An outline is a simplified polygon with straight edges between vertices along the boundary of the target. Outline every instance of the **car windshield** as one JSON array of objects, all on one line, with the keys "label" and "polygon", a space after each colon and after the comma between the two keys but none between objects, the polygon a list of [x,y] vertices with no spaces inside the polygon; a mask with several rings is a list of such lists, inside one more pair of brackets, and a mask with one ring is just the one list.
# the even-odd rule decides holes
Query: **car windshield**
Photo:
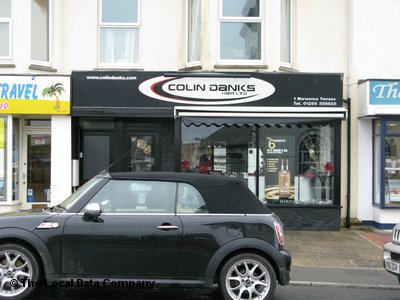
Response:
[{"label": "car windshield", "polygon": [[67,211],[73,206],[75,202],[79,200],[81,196],[85,194],[88,189],[100,179],[96,177],[94,177],[83,185],[76,191],[73,193],[66,199],[61,203],[50,209],[53,211],[58,209],[61,210],[67,210]]}]

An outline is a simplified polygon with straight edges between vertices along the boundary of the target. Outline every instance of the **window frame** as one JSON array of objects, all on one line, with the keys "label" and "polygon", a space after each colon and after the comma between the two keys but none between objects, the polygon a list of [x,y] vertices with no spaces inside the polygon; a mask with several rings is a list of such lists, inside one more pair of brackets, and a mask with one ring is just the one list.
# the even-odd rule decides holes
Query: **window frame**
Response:
[{"label": "window frame", "polygon": [[[400,138],[400,132],[388,132],[387,127],[388,122],[393,121],[400,122],[400,118],[390,117],[381,117],[383,118],[374,119],[372,123],[372,157],[374,160],[376,152],[375,146],[375,137],[380,135],[379,139],[380,159],[380,166],[378,166],[379,170],[377,170],[373,159],[372,183],[373,191],[372,204],[374,207],[378,207],[382,209],[400,209],[400,205],[396,206],[390,206],[385,203],[386,180],[385,167],[386,169],[385,163],[386,155],[385,146],[385,142],[387,137],[396,137]],[[379,185],[380,192],[378,201],[375,201],[376,183],[376,176],[380,176]],[[375,125],[377,121],[380,121],[380,131],[378,134],[375,130]]]},{"label": "window frame", "polygon": [[[140,30],[141,24],[141,15],[140,11],[141,5],[141,0],[137,0],[137,22],[127,22],[123,23],[117,22],[103,22],[102,20],[103,4],[103,0],[98,0],[99,11],[98,20],[98,47],[97,56],[98,54],[97,60],[98,66],[102,68],[126,68],[137,67],[140,65],[141,57],[140,45],[141,43],[141,34]],[[105,28],[120,29],[138,29],[138,54],[137,52],[138,61],[135,63],[104,63],[100,61],[101,53],[101,30]]]},{"label": "window frame", "polygon": [[199,31],[200,39],[199,49],[200,55],[199,60],[190,61],[189,58],[189,51],[190,47],[189,45],[190,37],[189,39],[190,31],[189,33],[190,28],[189,24],[190,18],[190,11],[191,5],[194,0],[186,0],[186,46],[185,51],[186,67],[193,67],[201,65],[201,52],[202,48],[201,37],[201,0],[200,1],[200,27]]},{"label": "window frame", "polygon": [[[264,23],[263,10],[264,5],[263,0],[259,0],[259,17],[227,17],[223,16],[223,1],[229,1],[227,0],[219,0],[218,26],[218,63],[226,65],[260,65],[264,60],[264,43],[265,39],[264,34]],[[260,34],[260,59],[221,59],[221,25],[224,23],[259,23],[261,31]]]},{"label": "window frame", "polygon": [[[30,44],[31,48],[30,55],[31,64],[36,65],[44,66],[47,67],[51,67],[52,65],[53,55],[53,51],[52,47],[53,43],[53,29],[54,25],[53,18],[53,0],[47,0],[48,2],[48,42],[48,61],[41,60],[37,60],[32,58],[32,32],[30,35],[30,40],[31,38]],[[31,8],[31,25],[32,23],[32,6]]]},{"label": "window frame", "polygon": [[9,25],[9,30],[8,35],[9,33],[9,39],[8,56],[0,56],[0,60],[11,60],[13,55],[12,56],[13,46],[12,48],[13,42],[13,2],[14,1],[10,0],[11,7],[10,16],[8,17],[0,17],[0,23],[4,23]]},{"label": "window frame", "polygon": [[[281,28],[280,35],[280,62],[283,67],[293,68],[293,1],[291,0],[281,0],[280,15],[280,24]],[[289,33],[289,37],[284,37],[289,39],[288,40],[289,61],[284,61],[282,55],[282,50],[284,41],[283,30],[283,18],[282,18],[284,13],[283,8],[283,1],[287,1],[289,5],[289,24],[288,29]]]}]

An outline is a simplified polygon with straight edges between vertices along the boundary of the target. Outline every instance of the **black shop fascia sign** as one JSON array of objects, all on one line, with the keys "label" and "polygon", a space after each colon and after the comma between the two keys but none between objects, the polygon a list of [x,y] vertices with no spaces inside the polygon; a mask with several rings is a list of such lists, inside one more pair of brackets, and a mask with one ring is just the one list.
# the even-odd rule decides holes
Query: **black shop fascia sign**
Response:
[{"label": "black shop fascia sign", "polygon": [[71,76],[72,84],[72,116],[106,115],[111,116],[174,117],[174,107],[181,106],[213,107],[217,110],[223,111],[225,107],[263,107],[267,109],[273,107],[311,109],[315,111],[319,108],[335,108],[342,107],[342,91],[343,87],[342,74],[325,74],[303,73],[292,74],[284,73],[194,73],[172,72],[143,72],[121,71],[74,71]]}]

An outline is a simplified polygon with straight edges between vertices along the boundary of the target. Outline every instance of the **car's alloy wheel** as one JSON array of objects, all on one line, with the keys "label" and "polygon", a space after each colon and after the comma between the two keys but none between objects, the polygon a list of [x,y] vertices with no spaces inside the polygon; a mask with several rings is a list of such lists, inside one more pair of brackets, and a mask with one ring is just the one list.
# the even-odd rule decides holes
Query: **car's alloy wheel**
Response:
[{"label": "car's alloy wheel", "polygon": [[220,283],[221,291],[225,299],[230,300],[230,299],[245,300],[257,299],[259,300],[270,299],[274,293],[276,286],[276,275],[270,263],[259,255],[249,254],[240,254],[230,259],[223,267],[220,274]]},{"label": "car's alloy wheel", "polygon": [[0,299],[8,299],[12,300],[21,299],[27,296],[33,289],[31,284],[29,287],[28,280],[35,282],[39,279],[39,267],[35,256],[25,248],[19,245],[8,244],[0,246]]}]

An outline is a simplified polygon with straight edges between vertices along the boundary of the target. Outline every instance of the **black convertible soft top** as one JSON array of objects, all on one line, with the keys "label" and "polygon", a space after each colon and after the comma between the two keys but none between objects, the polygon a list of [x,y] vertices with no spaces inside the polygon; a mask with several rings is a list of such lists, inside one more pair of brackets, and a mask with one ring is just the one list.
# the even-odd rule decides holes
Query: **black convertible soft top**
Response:
[{"label": "black convertible soft top", "polygon": [[210,213],[237,214],[237,213],[250,214],[269,214],[273,212],[268,208],[250,191],[245,182],[233,177],[229,177],[213,175],[208,175],[192,173],[166,172],[122,172],[120,173],[104,173],[100,176],[110,177],[115,179],[126,180],[146,180],[163,181],[182,182],[190,184],[197,188],[203,197]]}]

